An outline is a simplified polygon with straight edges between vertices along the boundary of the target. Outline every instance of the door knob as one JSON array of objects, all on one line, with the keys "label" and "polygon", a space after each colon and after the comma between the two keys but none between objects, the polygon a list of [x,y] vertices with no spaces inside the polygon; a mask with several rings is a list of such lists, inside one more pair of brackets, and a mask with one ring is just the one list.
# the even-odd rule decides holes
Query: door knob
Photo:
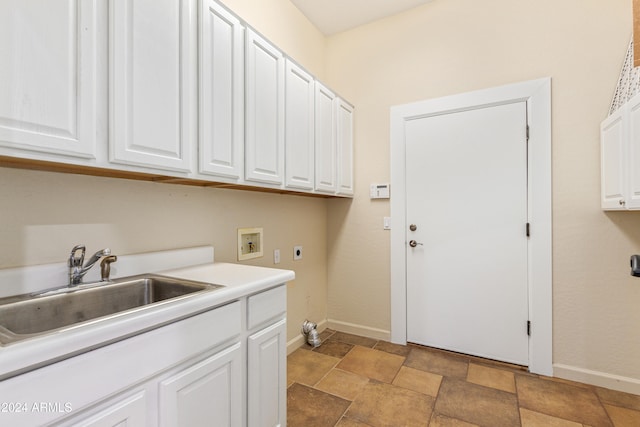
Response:
[{"label": "door knob", "polygon": [[415,240],[410,240],[409,244],[411,247],[415,247],[419,245],[423,245],[423,243],[419,243]]}]

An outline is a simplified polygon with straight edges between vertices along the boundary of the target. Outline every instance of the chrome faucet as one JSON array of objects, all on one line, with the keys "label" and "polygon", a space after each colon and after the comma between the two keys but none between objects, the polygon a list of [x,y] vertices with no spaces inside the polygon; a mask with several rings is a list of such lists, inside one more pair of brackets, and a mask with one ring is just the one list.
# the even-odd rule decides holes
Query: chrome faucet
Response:
[{"label": "chrome faucet", "polygon": [[[111,255],[111,252],[109,248],[102,249],[94,254],[84,266],[83,266],[86,249],[84,245],[77,245],[72,250],[68,259],[69,275],[69,286],[72,287],[82,283],[83,277],[94,264],[103,257]],[[78,252],[81,252],[80,256],[76,256]]]}]

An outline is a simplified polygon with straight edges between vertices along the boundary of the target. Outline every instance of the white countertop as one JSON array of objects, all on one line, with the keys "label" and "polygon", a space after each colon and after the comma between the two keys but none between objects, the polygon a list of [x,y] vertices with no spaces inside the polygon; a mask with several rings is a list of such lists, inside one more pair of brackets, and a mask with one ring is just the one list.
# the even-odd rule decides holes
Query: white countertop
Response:
[{"label": "white countertop", "polygon": [[80,324],[71,328],[42,336],[28,339],[0,347],[0,379],[4,379],[90,350],[158,327],[206,310],[231,302],[245,296],[262,291],[294,279],[295,275],[294,271],[224,263],[209,263],[188,267],[158,271],[147,271],[168,276],[223,285],[225,287],[198,295],[162,302],[155,308],[133,313],[124,312],[107,319],[98,319]]}]

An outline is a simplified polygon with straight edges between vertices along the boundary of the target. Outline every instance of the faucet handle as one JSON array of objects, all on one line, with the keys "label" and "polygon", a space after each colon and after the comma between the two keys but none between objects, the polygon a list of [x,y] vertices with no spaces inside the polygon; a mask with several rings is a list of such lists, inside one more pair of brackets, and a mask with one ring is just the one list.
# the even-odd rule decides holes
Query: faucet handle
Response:
[{"label": "faucet handle", "polygon": [[108,255],[103,258],[100,264],[101,270],[101,281],[109,281],[110,279],[110,264],[117,261],[117,256],[115,255]]},{"label": "faucet handle", "polygon": [[[75,267],[80,266],[80,268],[83,264],[86,250],[86,247],[83,245],[76,245],[71,251],[70,256],[68,260],[68,266],[71,267]],[[81,251],[81,255],[79,257],[75,254],[79,251]]]}]

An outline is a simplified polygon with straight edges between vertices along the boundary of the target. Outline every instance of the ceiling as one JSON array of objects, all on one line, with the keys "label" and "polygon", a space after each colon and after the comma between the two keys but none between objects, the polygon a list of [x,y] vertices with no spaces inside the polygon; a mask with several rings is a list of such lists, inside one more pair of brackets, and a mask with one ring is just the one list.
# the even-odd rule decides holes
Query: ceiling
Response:
[{"label": "ceiling", "polygon": [[432,1],[434,0],[290,0],[322,33],[328,36],[389,16],[405,11]]}]

